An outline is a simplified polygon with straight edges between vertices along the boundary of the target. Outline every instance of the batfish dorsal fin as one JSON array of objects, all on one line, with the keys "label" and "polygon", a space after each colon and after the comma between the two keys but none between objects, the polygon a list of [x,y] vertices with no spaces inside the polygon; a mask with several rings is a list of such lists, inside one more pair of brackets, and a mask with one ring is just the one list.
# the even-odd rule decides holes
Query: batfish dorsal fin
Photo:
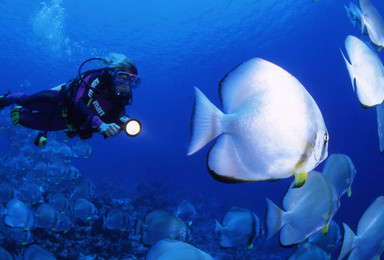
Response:
[{"label": "batfish dorsal fin", "polygon": [[219,92],[220,98],[224,113],[231,113],[239,107],[242,103],[251,93],[255,91],[256,84],[259,80],[263,80],[262,77],[271,75],[267,73],[272,69],[275,69],[277,66],[265,60],[258,58],[254,58],[240,64],[236,67],[226,74],[219,84]]}]

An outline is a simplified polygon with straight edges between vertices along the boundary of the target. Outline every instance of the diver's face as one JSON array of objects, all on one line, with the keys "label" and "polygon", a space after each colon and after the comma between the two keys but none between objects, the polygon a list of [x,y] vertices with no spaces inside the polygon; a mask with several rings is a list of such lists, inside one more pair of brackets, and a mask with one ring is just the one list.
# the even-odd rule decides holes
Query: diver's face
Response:
[{"label": "diver's face", "polygon": [[118,71],[115,76],[114,79],[114,86],[116,94],[116,95],[121,96],[130,95],[132,87],[133,88],[137,88],[140,83],[140,78],[137,77],[137,75],[122,71]]},{"label": "diver's face", "polygon": [[120,83],[117,85],[115,84],[114,86],[115,92],[117,96],[127,96],[131,91],[131,89],[129,83],[123,84],[125,83]]}]

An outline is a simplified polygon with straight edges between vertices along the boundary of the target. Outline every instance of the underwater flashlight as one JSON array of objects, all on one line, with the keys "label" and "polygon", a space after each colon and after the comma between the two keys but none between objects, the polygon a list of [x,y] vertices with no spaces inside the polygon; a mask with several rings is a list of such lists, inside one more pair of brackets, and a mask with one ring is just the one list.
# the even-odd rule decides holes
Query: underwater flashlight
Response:
[{"label": "underwater flashlight", "polygon": [[138,135],[141,131],[142,126],[141,125],[140,121],[139,121],[136,119],[129,118],[128,116],[123,116],[119,119],[121,123],[120,127],[121,126],[122,127],[125,133],[129,136],[133,137]]}]

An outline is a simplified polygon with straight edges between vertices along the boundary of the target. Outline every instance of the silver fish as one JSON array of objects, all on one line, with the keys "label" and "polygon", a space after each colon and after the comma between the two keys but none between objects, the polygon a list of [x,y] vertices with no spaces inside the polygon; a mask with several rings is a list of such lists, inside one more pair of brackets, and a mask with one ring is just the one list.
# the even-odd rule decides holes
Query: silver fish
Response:
[{"label": "silver fish", "polygon": [[368,32],[369,37],[372,42],[373,43],[378,46],[384,46],[384,21],[380,14],[377,10],[372,4],[369,0],[359,0],[359,4],[362,12],[360,19],[361,19],[362,28],[362,32],[364,31],[364,27],[366,27]]},{"label": "silver fish", "polygon": [[326,252],[319,247],[310,243],[306,243],[298,246],[296,250],[288,259],[289,260],[309,260],[307,259],[316,260],[328,260],[330,259]]},{"label": "silver fish", "polygon": [[320,230],[312,235],[308,238],[308,242],[317,246],[321,248],[330,256],[335,249],[339,248],[339,247],[341,243],[341,234],[340,229],[338,225],[335,221],[331,220],[329,224],[329,226],[328,230],[326,234],[323,234],[321,230]]},{"label": "silver fish", "polygon": [[195,209],[193,205],[189,202],[185,200],[183,200],[178,206],[174,213],[175,215],[176,216],[180,218],[184,221],[190,226],[192,225],[193,220],[197,214]]},{"label": "silver fish", "polygon": [[351,195],[351,186],[355,177],[356,173],[355,166],[349,156],[344,154],[335,154],[330,155],[327,159],[325,163],[322,171],[325,176],[332,182],[338,194],[339,198],[347,192],[349,198]]},{"label": "silver fish", "polygon": [[307,182],[300,188],[292,188],[294,183],[291,184],[283,199],[283,211],[267,198],[267,212],[266,219],[268,239],[281,229],[280,236],[280,243],[286,246],[296,244],[301,242],[322,228],[326,232],[329,223],[339,207],[338,195],[332,183],[320,172],[312,171],[308,176]]},{"label": "silver fish", "polygon": [[348,259],[379,259],[381,254],[384,252],[384,212],[384,196],[380,196],[365,210],[358,223],[356,236],[346,223],[343,224],[344,230],[344,236],[342,246],[338,258],[338,260],[342,259],[349,254]]},{"label": "silver fish", "polygon": [[187,243],[170,239],[164,239],[159,241],[155,245],[151,247],[146,256],[145,260],[159,260],[163,259],[182,260],[188,259],[189,260],[214,260],[210,255],[191,245]]},{"label": "silver fish", "polygon": [[352,86],[354,91],[356,90],[359,101],[363,107],[367,108],[375,106],[383,102],[384,98],[384,68],[382,63],[377,54],[362,41],[356,37],[349,35],[345,41],[345,48],[349,56],[350,62],[346,59],[342,51],[341,52],[347,67],[350,77]]},{"label": "silver fish", "polygon": [[53,260],[57,259],[53,256],[54,255],[38,245],[30,245],[23,253],[23,259],[26,260],[35,260],[39,259],[44,260]]},{"label": "silver fish", "polygon": [[33,212],[28,208],[29,207],[19,200],[15,199],[13,199],[8,202],[6,206],[5,213],[4,221],[7,226],[15,228],[28,229],[32,227],[33,225],[34,217]]},{"label": "silver fish", "polygon": [[113,209],[108,212],[107,216],[103,218],[103,226],[106,228],[111,230],[126,231],[128,227],[129,221],[128,214],[118,209]]},{"label": "silver fish", "polygon": [[378,131],[379,143],[380,152],[383,153],[384,151],[384,102],[379,105],[376,106],[377,118]]},{"label": "silver fish", "polygon": [[36,209],[35,216],[35,227],[43,228],[48,229],[54,230],[56,229],[56,225],[58,221],[58,212],[52,207],[46,204],[42,204]]},{"label": "silver fish", "polygon": [[260,58],[253,58],[241,64],[227,74],[220,83],[219,91],[224,113],[211,103],[199,89],[195,88],[195,103],[191,123],[191,138],[188,153],[190,155],[198,151],[214,138],[218,137],[216,142],[209,151],[207,162],[209,171],[215,179],[225,182],[240,182],[287,178],[295,174],[298,186],[303,185],[309,171],[313,169],[327,157],[328,133],[320,110],[314,100],[298,80],[278,66]]},{"label": "silver fish", "polygon": [[250,251],[253,246],[253,241],[261,236],[262,232],[260,221],[256,214],[251,211],[247,209],[237,207],[233,207],[226,213],[223,219],[222,225],[216,220],[215,234],[219,238],[221,247],[224,248],[239,246],[247,246]]},{"label": "silver fish", "polygon": [[141,238],[144,244],[149,245],[154,245],[158,241],[162,239],[168,238],[185,241],[188,237],[188,228],[186,224],[179,218],[164,210],[154,210],[145,215],[144,221],[138,220],[136,224],[136,229],[135,233],[141,235]]}]

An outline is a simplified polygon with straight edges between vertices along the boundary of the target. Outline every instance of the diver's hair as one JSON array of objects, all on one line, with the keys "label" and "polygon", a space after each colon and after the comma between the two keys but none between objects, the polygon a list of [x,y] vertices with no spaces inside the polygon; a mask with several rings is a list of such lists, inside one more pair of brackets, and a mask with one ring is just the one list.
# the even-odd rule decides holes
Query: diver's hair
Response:
[{"label": "diver's hair", "polygon": [[115,71],[123,70],[124,71],[137,75],[138,73],[137,67],[135,65],[132,61],[128,59],[125,55],[117,53],[110,53],[104,58],[105,60],[105,64],[108,68],[112,68]]}]

